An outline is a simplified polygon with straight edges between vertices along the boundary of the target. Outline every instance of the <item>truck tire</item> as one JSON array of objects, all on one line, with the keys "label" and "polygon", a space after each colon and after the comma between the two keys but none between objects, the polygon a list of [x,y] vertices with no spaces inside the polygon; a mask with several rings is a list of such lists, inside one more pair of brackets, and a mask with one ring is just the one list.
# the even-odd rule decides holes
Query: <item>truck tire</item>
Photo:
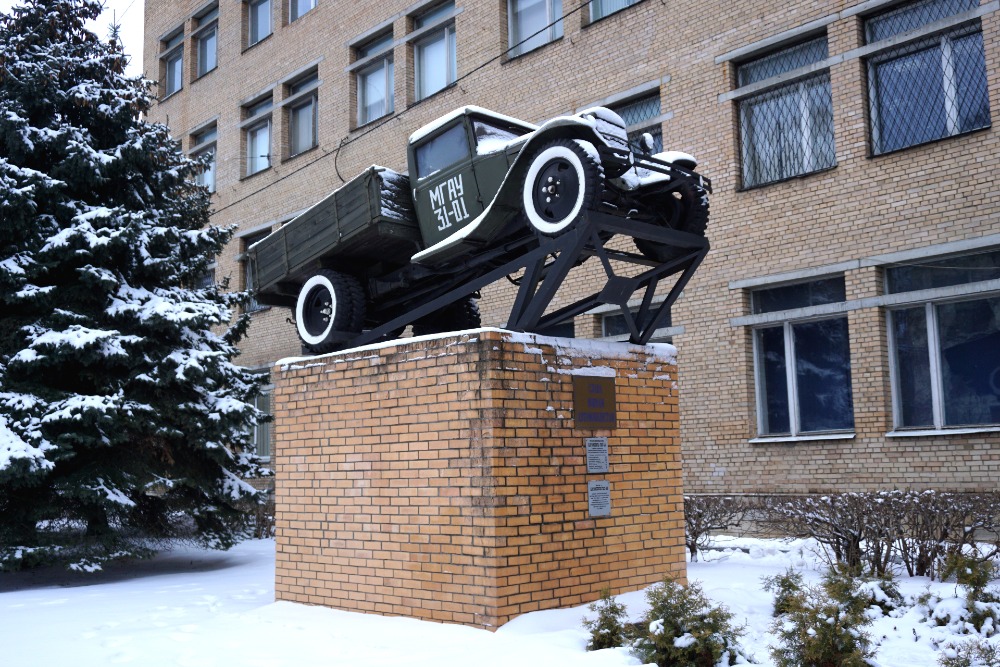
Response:
[{"label": "truck tire", "polygon": [[343,333],[360,333],[364,315],[364,296],[358,280],[352,276],[324,269],[309,278],[300,290],[296,303],[295,318],[298,335],[307,349],[320,354],[336,350],[344,338]]},{"label": "truck tire", "polygon": [[[684,181],[672,192],[663,217],[663,224],[671,228],[705,237],[709,216],[709,203],[707,191],[702,187],[691,181]],[[660,262],[666,262],[688,253],[690,250],[649,240],[635,238],[633,242],[642,255]]]},{"label": "truck tire", "polygon": [[443,308],[414,322],[412,327],[414,336],[419,336],[478,328],[482,325],[477,300],[473,297],[468,297]]},{"label": "truck tire", "polygon": [[560,234],[573,224],[582,212],[594,207],[603,183],[603,171],[595,150],[591,144],[576,140],[559,139],[544,145],[532,159],[526,173],[522,189],[522,204],[528,224],[543,235],[552,236]]}]

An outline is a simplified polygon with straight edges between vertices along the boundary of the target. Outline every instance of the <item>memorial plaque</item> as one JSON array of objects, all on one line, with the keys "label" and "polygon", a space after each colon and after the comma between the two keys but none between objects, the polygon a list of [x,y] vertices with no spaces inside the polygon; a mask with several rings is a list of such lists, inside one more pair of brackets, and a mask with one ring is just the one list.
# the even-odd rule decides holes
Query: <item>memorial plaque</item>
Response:
[{"label": "memorial plaque", "polygon": [[610,483],[605,480],[588,481],[588,494],[589,510],[590,516],[594,517],[609,516],[611,512]]},{"label": "memorial plaque", "polygon": [[575,429],[613,429],[617,427],[615,386],[615,378],[599,376],[573,376],[574,413]]},{"label": "memorial plaque", "polygon": [[608,439],[604,437],[585,438],[586,447],[587,467],[587,473],[606,473],[609,469]]}]

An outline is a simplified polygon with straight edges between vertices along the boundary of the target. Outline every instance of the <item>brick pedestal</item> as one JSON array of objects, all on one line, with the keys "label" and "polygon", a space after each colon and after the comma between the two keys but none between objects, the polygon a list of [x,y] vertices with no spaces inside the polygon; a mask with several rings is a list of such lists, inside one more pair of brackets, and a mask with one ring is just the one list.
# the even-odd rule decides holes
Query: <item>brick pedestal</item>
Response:
[{"label": "brick pedestal", "polygon": [[[576,605],[596,599],[604,587],[615,593],[642,588],[668,575],[685,576],[676,372],[670,346],[632,346],[484,330],[439,339],[402,341],[387,347],[363,348],[329,356],[280,364],[274,373],[275,451],[277,522],[276,598],[357,611],[422,618],[493,628],[524,612]],[[602,431],[575,429],[573,406],[574,375],[614,377],[618,426]],[[585,438],[607,436],[609,472],[588,475]],[[610,484],[611,512],[607,517],[591,517],[587,482],[600,480]]]}]

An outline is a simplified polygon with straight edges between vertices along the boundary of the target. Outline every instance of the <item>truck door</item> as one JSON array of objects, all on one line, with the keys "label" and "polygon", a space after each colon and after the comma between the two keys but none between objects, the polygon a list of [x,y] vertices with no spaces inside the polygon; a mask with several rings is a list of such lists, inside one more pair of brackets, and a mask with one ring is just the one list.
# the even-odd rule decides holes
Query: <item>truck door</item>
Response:
[{"label": "truck door", "polygon": [[428,247],[457,232],[473,220],[484,210],[472,168],[472,158],[471,141],[464,117],[459,117],[450,124],[414,144],[413,154],[416,177],[413,188],[416,211],[423,239]]}]

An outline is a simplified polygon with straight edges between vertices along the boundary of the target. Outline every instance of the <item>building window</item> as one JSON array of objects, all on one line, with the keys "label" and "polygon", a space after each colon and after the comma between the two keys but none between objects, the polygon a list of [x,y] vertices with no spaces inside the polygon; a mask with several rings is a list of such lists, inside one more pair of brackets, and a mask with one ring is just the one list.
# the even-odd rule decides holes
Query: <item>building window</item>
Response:
[{"label": "building window", "polygon": [[515,57],[540,47],[563,36],[562,5],[561,0],[509,0],[508,5],[509,56]]},{"label": "building window", "polygon": [[246,142],[246,175],[251,175],[271,167],[270,141],[271,137],[271,116],[272,100],[268,98],[245,108],[245,112],[248,122],[245,130]]},{"label": "building window", "polygon": [[[455,23],[451,20],[414,43],[416,100],[421,100],[441,90],[455,82],[457,66]],[[454,13],[454,2],[448,2],[415,19],[414,29],[420,29],[445,20]]]},{"label": "building window", "polygon": [[590,4],[590,21],[596,21],[627,8],[641,1],[642,0],[593,0]]},{"label": "building window", "polygon": [[358,60],[372,58],[372,62],[357,72],[358,125],[363,125],[383,116],[393,113],[394,109],[393,99],[394,69],[392,51],[392,35],[390,34],[379,38],[356,50]]},{"label": "building window", "polygon": [[272,31],[271,6],[271,0],[251,0],[248,4],[248,46],[254,45],[270,35]]},{"label": "building window", "polygon": [[204,171],[195,176],[195,180],[197,184],[207,188],[209,192],[216,192],[216,153],[217,127],[213,125],[192,135],[192,157],[199,159],[208,159],[208,164]]},{"label": "building window", "polygon": [[295,82],[289,86],[289,101],[285,104],[288,110],[289,148],[289,155],[294,156],[304,152],[318,145],[318,76],[315,72]]},{"label": "building window", "polygon": [[197,60],[197,76],[203,76],[217,67],[218,21],[219,10],[216,5],[197,19],[198,25],[198,33],[196,38]]},{"label": "building window", "polygon": [[289,15],[289,21],[293,22],[316,7],[316,0],[290,0]]},{"label": "building window", "polygon": [[[255,452],[258,456],[268,460],[272,454],[272,428],[273,422],[269,420],[254,425],[253,440]],[[273,386],[266,386],[261,388],[260,392],[254,400],[254,407],[268,417],[272,417],[272,412],[271,399],[273,390]]]},{"label": "building window", "polygon": [[[627,341],[631,335],[631,330],[624,314],[617,310],[601,315],[601,336],[607,338],[612,338],[615,340]],[[661,330],[672,327],[672,315],[669,311],[665,317],[664,321],[656,331],[649,342],[671,342],[672,337],[664,334]],[[632,310],[633,317],[636,310]]]},{"label": "building window", "polygon": [[[846,316],[839,316],[787,321],[754,329],[753,334],[755,360],[759,434],[769,436],[797,436],[802,434],[852,430],[854,426],[848,324]],[[751,293],[754,313],[771,313],[845,301],[845,286],[843,277],[839,277],[758,290]]]},{"label": "building window", "polygon": [[270,229],[256,234],[246,236],[242,238],[242,250],[244,254],[242,259],[243,269],[243,289],[249,292],[248,299],[244,307],[245,312],[250,313],[257,312],[265,309],[266,307],[257,301],[252,291],[255,287],[254,270],[253,264],[247,259],[245,253],[248,248],[259,241],[265,238],[270,234]]},{"label": "building window", "polygon": [[[889,330],[893,377],[894,422],[896,428],[934,428],[1000,424],[1000,295],[994,291],[969,294],[963,298],[954,296],[894,309],[889,312]],[[887,291],[892,294],[960,285],[972,288],[979,282],[1000,279],[1000,249],[987,252],[886,269]]]},{"label": "building window", "polygon": [[648,133],[653,137],[654,143],[653,153],[658,153],[663,151],[662,131],[660,122],[661,112],[661,100],[659,91],[609,107],[620,115],[625,122],[628,138],[634,152],[642,153],[641,138],[644,133]]},{"label": "building window", "polygon": [[[871,57],[867,62],[871,126],[872,153],[876,155],[987,127],[991,124],[982,29],[979,19],[942,33],[896,47]],[[979,7],[979,0],[926,0],[896,8],[865,20],[865,40],[872,43],[904,33],[949,16]]]},{"label": "building window", "polygon": [[167,97],[181,90],[183,83],[183,49],[184,33],[180,31],[162,42],[162,49],[161,60],[162,64],[161,77],[165,84],[163,97]]},{"label": "building window", "polygon": [[[741,100],[739,104],[742,157],[742,184],[745,189],[833,167],[836,162],[834,143],[832,101],[829,71],[825,70],[774,87]],[[737,84],[742,87],[824,60],[827,56],[827,40],[824,36],[771,53],[740,65],[737,69]]]}]

